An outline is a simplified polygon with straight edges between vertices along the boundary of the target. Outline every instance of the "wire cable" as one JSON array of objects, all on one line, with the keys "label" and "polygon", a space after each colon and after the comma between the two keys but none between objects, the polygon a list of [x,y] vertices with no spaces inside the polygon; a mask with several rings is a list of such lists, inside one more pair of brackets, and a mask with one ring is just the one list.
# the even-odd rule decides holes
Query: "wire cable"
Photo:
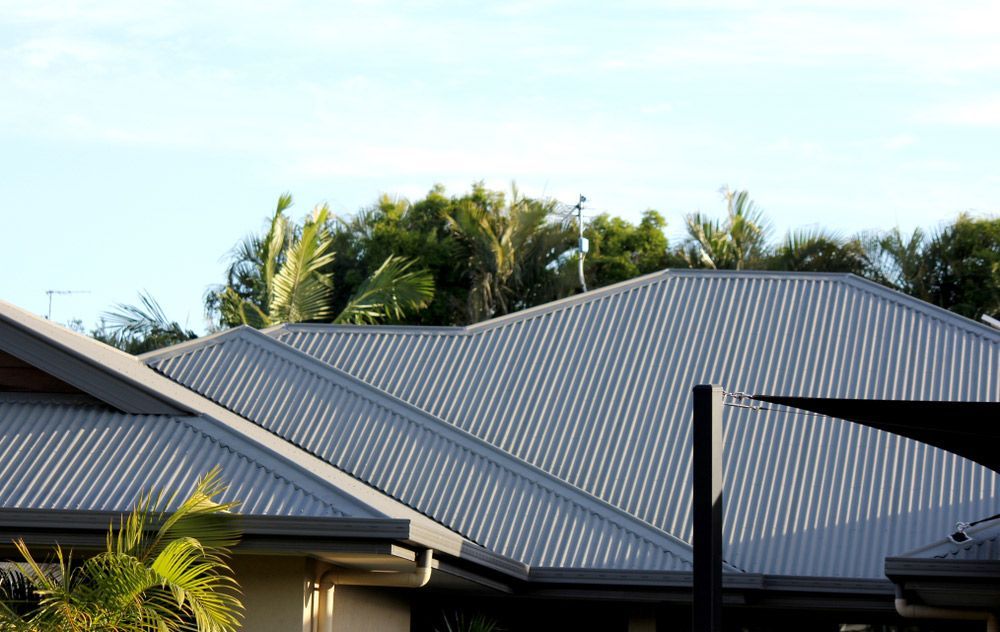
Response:
[{"label": "wire cable", "polygon": [[807,417],[818,417],[830,419],[836,419],[827,415],[786,407],[776,408],[760,404],[744,403],[747,399],[753,401],[753,396],[747,393],[737,391],[731,392],[723,391],[724,396],[736,399],[738,403],[732,402],[723,402],[724,406],[735,408],[747,409],[755,412],[760,411],[765,411],[789,414]]}]

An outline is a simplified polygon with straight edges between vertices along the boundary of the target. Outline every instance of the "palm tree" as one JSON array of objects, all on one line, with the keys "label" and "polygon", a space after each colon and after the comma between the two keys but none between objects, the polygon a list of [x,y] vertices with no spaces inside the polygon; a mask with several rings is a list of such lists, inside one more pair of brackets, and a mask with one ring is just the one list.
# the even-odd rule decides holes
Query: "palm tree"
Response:
[{"label": "palm tree", "polygon": [[826,272],[849,272],[863,275],[867,270],[867,255],[860,238],[848,239],[833,231],[818,228],[792,231],[788,232],[783,242],[777,246],[768,260],[768,267],[776,270]]},{"label": "palm tree", "polygon": [[522,306],[517,297],[520,292],[540,283],[538,279],[530,278],[533,272],[550,269],[550,264],[557,264],[559,255],[566,250],[566,229],[559,224],[549,221],[555,206],[554,202],[534,200],[524,197],[514,187],[508,200],[502,193],[493,194],[480,185],[474,188],[472,195],[458,201],[443,213],[449,228],[465,247],[471,285],[466,308],[469,321],[474,322],[513,311]]},{"label": "palm tree", "polygon": [[[229,632],[238,629],[242,608],[236,583],[226,559],[240,536],[228,511],[237,503],[218,503],[218,498],[226,489],[216,468],[200,479],[191,495],[177,505],[176,496],[148,493],[140,497],[131,513],[121,519],[118,529],[109,528],[104,551],[77,564],[57,546],[52,563],[38,563],[22,539],[14,543],[25,562],[6,577],[16,576],[0,603],[0,630],[12,632],[40,632],[53,630],[134,632],[155,630],[162,632]],[[176,508],[169,514],[166,509],[176,504]]]},{"label": "palm tree", "polygon": [[929,300],[928,280],[933,262],[927,255],[927,250],[931,240],[922,229],[916,228],[909,236],[905,235],[897,227],[885,233],[867,236],[864,242],[872,278],[893,288],[924,300]]},{"label": "palm tree", "polygon": [[440,624],[434,628],[434,632],[503,632],[504,628],[495,620],[483,614],[476,614],[470,615],[460,611],[442,613]]},{"label": "palm tree", "polygon": [[754,266],[767,256],[769,227],[762,213],[749,198],[747,191],[733,191],[725,187],[722,192],[727,204],[727,217],[725,221],[712,220],[701,213],[694,213],[684,217],[688,235],[681,254],[691,267],[706,267],[716,269],[742,269]]},{"label": "palm tree", "polygon": [[104,312],[99,327],[91,333],[94,338],[132,354],[139,354],[175,344],[198,337],[196,333],[169,319],[158,302],[147,291],[139,294],[140,306],[120,303],[111,311]]},{"label": "palm tree", "polygon": [[263,236],[251,235],[236,246],[228,271],[226,287],[212,291],[207,300],[209,311],[217,311],[223,325],[230,326],[244,324],[261,327],[287,322],[373,323],[399,319],[426,306],[434,296],[433,280],[427,271],[414,269],[414,261],[393,256],[387,257],[380,267],[364,281],[341,312],[333,313],[333,274],[327,270],[334,261],[333,238],[329,229],[330,213],[327,205],[318,206],[300,227],[293,224],[284,213],[292,204],[292,197],[287,194],[280,197],[267,231]]}]

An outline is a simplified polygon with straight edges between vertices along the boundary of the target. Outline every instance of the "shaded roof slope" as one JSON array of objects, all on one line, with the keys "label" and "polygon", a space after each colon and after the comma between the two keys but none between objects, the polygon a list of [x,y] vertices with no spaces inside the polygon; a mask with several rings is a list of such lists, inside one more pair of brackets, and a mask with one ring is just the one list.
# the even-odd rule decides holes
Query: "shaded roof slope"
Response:
[{"label": "shaded roof slope", "polygon": [[533,565],[571,567],[690,570],[690,546],[447,423],[251,329],[239,328],[205,340],[191,342],[146,357],[150,365],[173,379],[426,514],[493,551]]},{"label": "shaded roof slope", "polygon": [[[715,382],[734,390],[820,397],[837,397],[1000,401],[1000,332],[852,275],[669,270],[465,328],[432,328],[287,325],[267,331],[275,338],[418,407],[684,540],[690,538],[690,390],[693,384]],[[781,413],[726,409],[726,558],[744,570],[777,574],[879,578],[884,555],[921,545],[964,517],[991,514],[998,505],[998,476],[955,455],[893,435],[835,420]]]},{"label": "shaded roof slope", "polygon": [[0,509],[69,509],[91,511],[128,511],[141,493],[154,489],[166,489],[184,494],[193,489],[196,479],[218,465],[229,487],[224,500],[239,500],[238,513],[257,515],[337,517],[382,517],[380,513],[347,495],[331,490],[325,492],[309,491],[281,474],[283,465],[267,458],[247,456],[248,447],[237,438],[219,433],[204,419],[181,416],[147,416],[122,413],[105,406],[88,403],[71,396],[33,395],[0,393]]}]

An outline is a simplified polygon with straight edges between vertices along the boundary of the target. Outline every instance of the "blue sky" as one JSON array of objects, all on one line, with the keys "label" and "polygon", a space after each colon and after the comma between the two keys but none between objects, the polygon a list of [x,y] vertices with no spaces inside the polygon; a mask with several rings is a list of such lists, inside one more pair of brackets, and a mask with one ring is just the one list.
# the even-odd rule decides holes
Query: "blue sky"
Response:
[{"label": "blue sky", "polygon": [[260,228],[280,192],[293,192],[298,217],[323,200],[347,216],[383,192],[417,198],[438,181],[457,193],[476,180],[572,202],[583,191],[594,213],[605,210],[634,219],[647,207],[660,209],[677,237],[684,212],[722,213],[719,187],[747,188],[779,231],[819,224],[846,232],[899,225],[932,227],[962,211],[996,213],[1000,175],[996,158],[1000,135],[1000,3],[858,0],[786,2],[449,2],[58,2],[0,2],[0,158],[4,279],[0,297],[38,313],[47,311],[46,289],[87,290],[91,293],[55,297],[53,320],[81,319],[89,326],[113,302],[134,302],[138,290],[149,289],[173,318],[202,330],[201,298],[207,286],[222,280],[223,256],[243,234]]}]

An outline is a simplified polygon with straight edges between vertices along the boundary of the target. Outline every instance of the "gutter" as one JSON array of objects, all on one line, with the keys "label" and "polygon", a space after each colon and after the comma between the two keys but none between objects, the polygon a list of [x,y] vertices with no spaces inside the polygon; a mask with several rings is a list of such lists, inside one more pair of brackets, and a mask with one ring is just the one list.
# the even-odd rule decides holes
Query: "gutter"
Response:
[{"label": "gutter", "polygon": [[1000,625],[997,618],[993,613],[988,611],[964,610],[949,608],[934,607],[923,605],[912,604],[907,601],[901,587],[896,585],[895,608],[899,615],[905,618],[922,619],[969,620],[986,621],[986,632],[1000,632]]}]

